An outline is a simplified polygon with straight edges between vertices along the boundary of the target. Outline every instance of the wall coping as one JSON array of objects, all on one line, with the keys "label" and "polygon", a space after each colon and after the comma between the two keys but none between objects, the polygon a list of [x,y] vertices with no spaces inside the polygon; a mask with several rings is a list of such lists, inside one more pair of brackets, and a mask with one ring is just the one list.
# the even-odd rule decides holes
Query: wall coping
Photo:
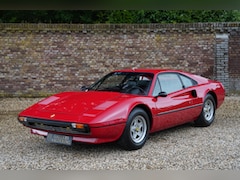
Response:
[{"label": "wall coping", "polygon": [[36,24],[30,23],[0,23],[0,31],[47,31],[57,31],[70,32],[74,31],[86,33],[98,32],[105,31],[103,32],[117,31],[121,31],[126,32],[130,31],[135,31],[158,32],[171,32],[175,31],[180,32],[200,32],[198,31],[224,33],[232,31],[240,31],[240,22],[217,22],[215,23],[187,23],[165,24],[158,24],[160,23],[152,24],[50,24],[40,23]]}]

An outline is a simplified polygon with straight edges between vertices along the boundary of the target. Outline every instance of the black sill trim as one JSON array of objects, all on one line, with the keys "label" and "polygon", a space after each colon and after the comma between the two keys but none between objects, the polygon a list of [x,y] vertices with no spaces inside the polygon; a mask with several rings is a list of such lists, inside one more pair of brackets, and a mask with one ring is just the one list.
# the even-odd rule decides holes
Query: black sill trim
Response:
[{"label": "black sill trim", "polygon": [[158,113],[157,116],[159,116],[172,113],[180,111],[182,111],[193,108],[198,107],[204,105],[202,103],[200,104],[198,104],[186,107],[177,109],[164,112]]}]

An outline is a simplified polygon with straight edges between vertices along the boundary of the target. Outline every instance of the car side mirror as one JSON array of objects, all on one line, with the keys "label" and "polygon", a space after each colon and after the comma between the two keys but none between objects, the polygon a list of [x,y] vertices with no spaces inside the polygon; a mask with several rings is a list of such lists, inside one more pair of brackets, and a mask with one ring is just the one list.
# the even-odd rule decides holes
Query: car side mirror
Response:
[{"label": "car side mirror", "polygon": [[168,94],[165,92],[161,92],[156,96],[155,97],[155,98],[160,97],[167,97]]},{"label": "car side mirror", "polygon": [[167,97],[168,94],[165,92],[160,92],[158,95],[158,96],[163,97]]}]

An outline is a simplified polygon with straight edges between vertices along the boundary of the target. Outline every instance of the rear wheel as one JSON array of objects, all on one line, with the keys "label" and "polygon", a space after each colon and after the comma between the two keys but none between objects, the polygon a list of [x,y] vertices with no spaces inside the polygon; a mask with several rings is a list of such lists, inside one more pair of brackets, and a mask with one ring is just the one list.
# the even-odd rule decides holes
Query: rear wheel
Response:
[{"label": "rear wheel", "polygon": [[199,117],[195,122],[196,127],[197,126],[201,126],[205,127],[211,125],[213,122],[215,118],[215,116],[216,104],[214,99],[212,95],[208,94],[207,94],[205,98],[203,106],[202,111]]},{"label": "rear wheel", "polygon": [[149,118],[147,114],[143,109],[139,108],[135,108],[130,114],[127,121],[125,129],[119,141],[120,146],[127,150],[134,150],[142,148],[146,141],[149,133]]}]

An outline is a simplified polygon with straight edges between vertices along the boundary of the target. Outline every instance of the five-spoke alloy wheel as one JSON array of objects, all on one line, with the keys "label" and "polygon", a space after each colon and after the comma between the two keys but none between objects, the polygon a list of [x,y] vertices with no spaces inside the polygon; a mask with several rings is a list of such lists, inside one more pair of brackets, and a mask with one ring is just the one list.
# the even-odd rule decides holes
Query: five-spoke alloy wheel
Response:
[{"label": "five-spoke alloy wheel", "polygon": [[146,121],[144,117],[140,115],[139,115],[135,117],[134,118],[131,123],[130,126],[130,134],[131,138],[134,143],[139,143],[145,138],[147,131],[147,125]]},{"label": "five-spoke alloy wheel", "polygon": [[149,132],[149,118],[147,114],[143,109],[139,108],[134,108],[136,109],[133,109],[128,118],[125,129],[120,139],[119,138],[119,143],[124,149],[129,150],[133,150],[140,149],[145,143],[147,139]]},{"label": "five-spoke alloy wheel", "polygon": [[199,126],[208,126],[212,124],[214,120],[215,116],[216,104],[214,99],[212,95],[211,94],[207,94],[204,101],[202,111],[199,117],[195,122],[196,125]]}]

